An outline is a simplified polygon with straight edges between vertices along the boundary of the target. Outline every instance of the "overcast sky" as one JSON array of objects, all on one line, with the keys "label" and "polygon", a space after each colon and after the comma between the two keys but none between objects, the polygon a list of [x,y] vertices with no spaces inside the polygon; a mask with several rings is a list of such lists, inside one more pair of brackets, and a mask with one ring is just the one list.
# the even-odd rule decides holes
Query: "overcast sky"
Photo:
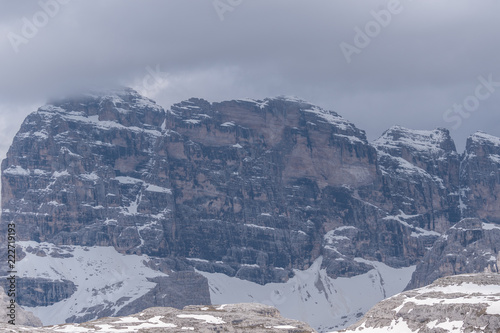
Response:
[{"label": "overcast sky", "polygon": [[258,99],[280,95],[294,95],[325,108],[334,110],[366,131],[369,139],[373,140],[394,124],[416,129],[449,128],[460,152],[464,147],[466,137],[478,129],[500,137],[500,42],[498,36],[500,29],[500,2],[496,0],[393,0],[389,1],[315,0],[300,1],[282,0],[60,0],[21,1],[0,0],[0,152],[2,159],[24,117],[51,98],[90,86],[125,85],[134,87],[167,108],[173,103],[192,97],[200,97],[212,101],[250,97]]}]

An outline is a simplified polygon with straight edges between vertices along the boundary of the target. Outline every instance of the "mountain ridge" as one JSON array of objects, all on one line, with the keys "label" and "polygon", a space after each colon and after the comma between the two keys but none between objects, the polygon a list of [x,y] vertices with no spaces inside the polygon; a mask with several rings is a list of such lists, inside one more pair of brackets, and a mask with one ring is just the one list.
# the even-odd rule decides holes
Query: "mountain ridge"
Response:
[{"label": "mountain ridge", "polygon": [[[129,88],[117,91],[83,95],[44,106],[27,117],[2,164],[2,221],[15,221],[19,228],[19,241],[50,242],[61,250],[45,251],[48,266],[57,265],[64,247],[110,247],[122,255],[147,256],[144,265],[165,275],[152,284],[155,294],[177,288],[185,293],[185,300],[206,304],[207,297],[195,298],[189,286],[197,286],[212,298],[225,296],[209,290],[216,282],[211,274],[203,278],[199,271],[257,283],[255,290],[270,284],[291,282],[298,273],[317,266],[317,274],[327,274],[319,288],[332,320],[316,324],[324,330],[353,322],[359,312],[368,310],[369,304],[348,310],[335,308],[335,287],[325,288],[331,279],[365,277],[375,274],[383,277],[379,264],[397,270],[416,269],[412,285],[428,284],[431,266],[421,263],[441,237],[464,218],[477,217],[494,224],[500,214],[496,199],[499,188],[496,138],[485,134],[472,134],[467,154],[458,154],[447,129],[423,131],[394,126],[371,144],[367,141],[365,132],[335,113],[295,98],[281,97],[258,100],[237,100],[213,103],[194,98],[174,104],[168,111]],[[26,270],[23,284],[27,290],[59,287],[66,292],[48,301],[60,304],[74,292],[70,284],[63,285],[58,280],[44,281],[41,276],[30,277]],[[115,315],[121,310],[111,304],[102,308],[80,307],[73,319],[88,320],[100,313]],[[372,284],[373,302],[390,295],[381,281]],[[141,298],[126,309],[130,314],[148,304]],[[489,236],[478,239],[485,254],[493,245]],[[186,271],[184,285],[168,277]],[[34,297],[29,303],[40,309],[46,304]],[[455,268],[447,263],[441,274],[453,274]],[[307,296],[299,296],[300,302],[311,307]],[[23,245],[21,253],[39,253]],[[474,269],[489,267],[487,261]],[[273,303],[281,298],[268,297]]]}]

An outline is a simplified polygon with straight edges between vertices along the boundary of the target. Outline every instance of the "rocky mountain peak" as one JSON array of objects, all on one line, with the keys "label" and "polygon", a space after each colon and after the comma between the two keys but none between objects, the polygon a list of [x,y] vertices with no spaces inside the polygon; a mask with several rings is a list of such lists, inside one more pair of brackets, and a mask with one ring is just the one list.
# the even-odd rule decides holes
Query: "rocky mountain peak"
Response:
[{"label": "rocky mountain peak", "polygon": [[164,117],[164,110],[152,100],[141,95],[133,89],[124,87],[110,90],[98,91],[93,91],[75,96],[58,100],[54,100],[39,109],[37,113],[49,117],[55,115],[59,115],[63,117],[73,117],[76,121],[76,117],[82,117],[94,122],[99,121],[105,126],[105,122],[113,122],[127,127],[132,126],[144,127],[145,126],[159,126]]},{"label": "rocky mountain peak", "polygon": [[477,145],[486,145],[491,146],[500,147],[500,138],[493,136],[482,131],[478,131],[473,134],[467,139],[467,144],[468,146]]},{"label": "rocky mountain peak", "polygon": [[476,273],[484,271],[499,272],[497,263],[500,259],[497,249],[498,244],[500,240],[500,225],[493,223],[486,223],[477,218],[465,218],[451,227],[448,231],[436,240],[432,247],[426,254],[414,273],[408,289],[422,287],[443,276],[468,273]]},{"label": "rocky mountain peak", "polygon": [[447,129],[439,128],[432,130],[416,130],[405,128],[401,126],[393,126],[372,143],[376,149],[380,170],[390,185],[394,208],[401,211],[418,216],[419,225],[438,232],[444,232],[450,227],[450,223],[458,222],[460,215],[458,208],[459,202],[458,194],[460,161],[453,141]]},{"label": "rocky mountain peak", "polygon": [[425,155],[434,157],[438,157],[447,153],[456,153],[455,145],[447,129],[443,128],[439,128],[432,130],[416,130],[405,128],[401,126],[394,126],[383,133],[381,137],[374,141],[374,145],[380,150],[387,152],[394,156],[398,155],[402,157],[406,155]]},{"label": "rocky mountain peak", "polygon": [[[298,129],[304,125],[312,129],[327,129],[333,131],[338,138],[348,139],[367,144],[365,132],[333,111],[323,109],[305,101],[295,97],[280,96],[261,100],[251,99],[244,99],[234,100],[217,103],[210,103],[202,99],[193,98],[173,105],[170,110],[176,115],[183,118],[185,123],[198,124],[212,117],[219,118],[227,128],[235,121],[239,121],[243,127],[247,125],[256,130],[260,127],[251,127],[258,118],[271,124],[259,123],[259,125],[267,127],[276,125],[287,126]],[[232,113],[227,113],[229,108]]]},{"label": "rocky mountain peak", "polygon": [[485,159],[485,161],[489,161],[490,163],[499,164],[500,162],[500,138],[493,136],[481,131],[478,131],[467,138],[464,160],[468,160],[478,158]]}]

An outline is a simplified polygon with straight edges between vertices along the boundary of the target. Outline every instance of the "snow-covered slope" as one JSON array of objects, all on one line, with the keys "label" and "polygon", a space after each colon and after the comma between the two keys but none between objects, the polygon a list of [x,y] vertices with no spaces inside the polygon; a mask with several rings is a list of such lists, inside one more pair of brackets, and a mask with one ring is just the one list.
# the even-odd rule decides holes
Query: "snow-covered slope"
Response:
[{"label": "snow-covered slope", "polygon": [[308,323],[320,332],[328,330],[341,328],[354,322],[373,305],[385,298],[393,295],[403,290],[410,279],[415,267],[410,267],[395,269],[378,262],[367,261],[359,258],[356,259],[376,268],[366,273],[349,278],[339,278],[333,279],[328,276],[325,269],[321,269],[322,258],[320,256],[310,268],[304,271],[295,270],[295,276],[285,283],[271,283],[262,285],[217,273],[198,272],[209,279],[211,299],[214,304],[245,302],[256,302],[274,306],[286,317],[304,321]]},{"label": "snow-covered slope", "polygon": [[342,332],[349,333],[355,332],[374,333],[394,332],[403,333],[419,333],[452,332],[456,333],[469,332],[498,332],[500,328],[500,274],[469,274],[446,277],[437,280],[431,285],[396,295],[378,304],[369,311],[359,322]]},{"label": "snow-covered slope", "polygon": [[91,307],[102,307],[101,312],[105,310],[108,315],[116,314],[121,308],[147,293],[157,284],[148,279],[166,275],[145,266],[144,260],[148,260],[147,256],[129,255],[120,254],[112,247],[56,246],[50,243],[39,243],[31,241],[18,242],[27,254],[17,265],[18,277],[23,278],[40,278],[52,281],[70,281],[77,289],[70,297],[48,306],[26,307],[26,309],[32,312],[41,319],[44,325],[64,323],[69,317],[85,315]]}]

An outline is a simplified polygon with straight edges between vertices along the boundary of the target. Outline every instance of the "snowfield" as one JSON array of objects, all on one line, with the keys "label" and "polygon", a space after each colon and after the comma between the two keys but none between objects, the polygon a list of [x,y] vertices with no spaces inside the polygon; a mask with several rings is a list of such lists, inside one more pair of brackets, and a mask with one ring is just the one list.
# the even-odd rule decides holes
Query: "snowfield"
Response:
[{"label": "snowfield", "polygon": [[415,266],[398,269],[392,268],[382,263],[369,261],[358,258],[356,259],[376,267],[367,273],[349,278],[341,278],[333,279],[327,276],[326,270],[321,269],[322,257],[319,257],[309,269],[304,271],[294,270],[295,276],[285,283],[271,283],[263,285],[218,273],[197,272],[208,278],[211,298],[213,304],[220,304],[246,302],[255,302],[270,305],[276,307],[284,317],[291,318],[309,323],[314,328],[319,331],[344,328],[358,320],[360,316],[381,300],[402,291],[408,283],[414,270]]},{"label": "snowfield", "polygon": [[[43,307],[25,307],[25,309],[32,312],[41,319],[44,325],[51,325],[64,323],[68,317],[81,315],[85,314],[84,309],[100,305],[104,305],[111,308],[115,313],[122,307],[147,293],[151,289],[156,286],[156,283],[148,281],[148,278],[167,275],[144,266],[144,261],[148,260],[148,256],[128,255],[119,254],[113,247],[56,246],[49,243],[39,243],[32,241],[17,242],[26,253],[26,257],[19,261],[16,266],[19,277],[42,278],[57,281],[69,280],[75,284],[77,290],[68,298],[49,306]],[[49,254],[56,252],[64,257],[54,258]],[[38,256],[34,254],[40,251],[46,252],[46,256]],[[116,304],[120,300],[121,306]]]}]

